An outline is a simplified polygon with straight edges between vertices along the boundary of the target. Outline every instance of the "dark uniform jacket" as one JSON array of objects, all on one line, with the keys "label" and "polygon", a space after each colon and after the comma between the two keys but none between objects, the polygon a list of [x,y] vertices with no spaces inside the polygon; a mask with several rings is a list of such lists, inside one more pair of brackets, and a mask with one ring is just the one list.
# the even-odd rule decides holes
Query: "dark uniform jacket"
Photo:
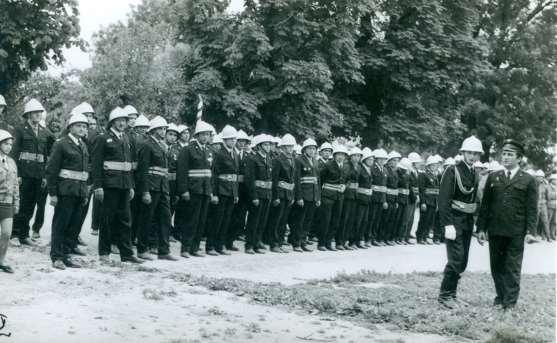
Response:
[{"label": "dark uniform jacket", "polygon": [[359,174],[358,182],[359,186],[358,187],[359,191],[357,193],[357,198],[360,203],[367,204],[371,203],[373,193],[371,191],[371,195],[367,194],[370,190],[372,191],[372,185],[373,177],[372,172],[373,166],[368,169],[362,165],[361,170]]},{"label": "dark uniform jacket", "polygon": [[406,205],[409,203],[410,187],[410,172],[400,169],[398,171],[398,195],[397,199],[398,203],[402,205]]},{"label": "dark uniform jacket", "polygon": [[305,154],[295,159],[295,197],[296,201],[301,200],[315,202],[321,201],[321,194],[319,182],[319,173],[318,164],[315,159],[310,160]]},{"label": "dark uniform jacket", "polygon": [[48,191],[49,195],[54,196],[70,196],[83,198],[88,197],[88,191],[87,186],[89,166],[89,154],[86,144],[81,140],[78,145],[68,136],[64,136],[55,142],[47,165],[46,172]]},{"label": "dark uniform jacket", "polygon": [[[272,162],[269,156],[264,157],[258,152],[254,152],[247,157],[245,171],[245,180],[246,186],[250,200],[261,199],[266,199],[270,200],[272,197]],[[260,182],[264,182],[266,186],[257,186],[255,185]],[[269,183],[271,187],[267,186]]]},{"label": "dark uniform jacket", "polygon": [[530,175],[520,170],[516,174],[510,181],[506,181],[505,170],[490,173],[487,179],[483,198],[477,222],[477,227],[478,231],[488,232],[490,235],[505,236],[509,237],[535,233],[537,221],[537,200],[538,198],[536,180]]},{"label": "dark uniform jacket", "polygon": [[249,153],[245,151],[241,151],[237,149],[234,149],[236,154],[238,158],[238,186],[239,196],[244,199],[247,195],[247,189],[245,183],[245,175],[246,159]]},{"label": "dark uniform jacket", "polygon": [[387,172],[385,167],[381,167],[375,162],[371,170],[372,172],[372,185],[373,189],[372,200],[375,203],[382,203],[386,202],[386,192],[387,176]]},{"label": "dark uniform jacket", "polygon": [[323,168],[320,173],[320,179],[322,183],[322,198],[327,199],[334,201],[342,200],[344,197],[344,191],[331,190],[327,188],[327,184],[336,186],[345,191],[348,173],[347,164],[350,162],[344,162],[342,169],[335,160],[331,160],[326,162]]},{"label": "dark uniform jacket", "polygon": [[389,191],[393,192],[396,190],[398,193],[399,184],[399,180],[398,171],[394,170],[387,166],[385,166],[385,170],[387,174],[387,180],[386,184],[387,188],[387,193],[386,198],[387,202],[393,203],[397,202],[398,194],[397,192],[397,195],[391,194],[389,194]]},{"label": "dark uniform jacket", "polygon": [[[453,200],[469,204],[474,204],[476,200],[476,193],[478,181],[473,167],[469,167],[463,162],[459,162],[457,165],[448,167],[442,175],[438,200],[439,214],[440,223],[442,227],[449,225],[455,225],[455,227],[464,222],[467,216],[473,216],[473,214],[468,214],[452,208],[452,202]],[[455,168],[457,168],[462,183],[463,189],[460,188],[456,180]],[[473,225],[469,227],[463,226],[463,228],[473,229]],[[462,192],[464,191],[471,191],[469,195]]]},{"label": "dark uniform jacket", "polygon": [[414,171],[411,171],[408,173],[409,177],[409,190],[410,188],[409,202],[413,204],[416,203],[420,194],[419,193],[418,172]]},{"label": "dark uniform jacket", "polygon": [[[203,146],[196,140],[192,140],[189,145],[180,152],[177,163],[177,191],[179,195],[188,192],[192,194],[205,195],[209,196],[213,193],[212,186],[211,172],[213,159],[213,153],[208,145]],[[200,178],[201,174],[207,175]]]},{"label": "dark uniform jacket", "polygon": [[349,160],[346,164],[346,180],[347,186],[344,195],[344,200],[355,200],[357,196],[357,192],[359,180],[359,175],[362,168],[359,163],[355,165]]},{"label": "dark uniform jacket", "polygon": [[152,136],[147,140],[145,141],[138,153],[137,180],[137,190],[140,194],[153,191],[169,194],[168,169],[168,148],[164,142],[158,141]]},{"label": "dark uniform jacket", "polygon": [[49,131],[39,124],[38,127],[38,133],[36,136],[30,125],[26,122],[15,128],[15,137],[11,154],[18,167],[18,173],[19,177],[27,178],[25,177],[43,179],[45,176],[45,170],[48,154],[48,149]]},{"label": "dark uniform jacket", "polygon": [[426,170],[418,175],[418,179],[420,196],[420,200],[421,204],[425,204],[428,206],[437,207],[437,200],[439,192],[439,181],[437,176],[430,171]]},{"label": "dark uniform jacket", "polygon": [[295,185],[294,174],[294,169],[295,169],[293,156],[280,153],[275,158],[273,161],[272,179],[273,183],[272,194],[272,199],[278,199],[290,201],[294,200],[294,189]]},{"label": "dark uniform jacket", "polygon": [[[131,170],[132,154],[131,147],[128,136],[124,133],[121,134],[121,139],[117,137],[111,129],[105,133],[97,136],[93,144],[92,159],[92,164],[91,169],[93,181],[93,189],[104,188],[130,189],[134,187],[134,181],[133,174]],[[106,162],[117,162],[129,166],[129,170],[116,170],[108,168]]]},{"label": "dark uniform jacket", "polygon": [[239,157],[234,149],[231,151],[223,147],[218,152],[214,153],[213,162],[213,187],[212,187],[214,195],[238,198],[238,183],[237,179],[239,172],[239,168],[240,164]]},{"label": "dark uniform jacket", "polygon": [[170,191],[170,193],[175,194],[176,192],[176,179],[177,163],[178,157],[183,147],[178,141],[169,147],[168,158],[168,176]]}]

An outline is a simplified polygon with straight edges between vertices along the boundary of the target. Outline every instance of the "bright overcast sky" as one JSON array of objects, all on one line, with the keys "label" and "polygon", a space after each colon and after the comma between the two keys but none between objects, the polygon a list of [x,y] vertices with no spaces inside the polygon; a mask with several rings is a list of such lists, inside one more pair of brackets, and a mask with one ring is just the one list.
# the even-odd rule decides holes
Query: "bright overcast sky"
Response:
[{"label": "bright overcast sky", "polygon": [[[84,40],[91,42],[92,35],[101,28],[118,21],[125,21],[130,10],[130,6],[141,4],[142,0],[79,0],[81,36]],[[77,48],[66,50],[64,54],[67,60],[63,68],[65,70],[69,70],[74,68],[83,69],[90,67],[91,63],[88,53],[83,52]],[[243,6],[243,0],[231,0],[230,11],[235,12],[242,10]],[[51,72],[57,73],[60,68],[54,67]]]}]

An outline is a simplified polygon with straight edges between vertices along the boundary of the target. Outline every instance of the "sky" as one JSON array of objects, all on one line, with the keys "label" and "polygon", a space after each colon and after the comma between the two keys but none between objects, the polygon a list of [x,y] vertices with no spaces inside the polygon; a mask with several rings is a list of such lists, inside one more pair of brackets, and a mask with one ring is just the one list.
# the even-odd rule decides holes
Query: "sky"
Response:
[{"label": "sky", "polygon": [[[81,38],[90,43],[93,34],[102,28],[119,21],[125,21],[129,12],[131,6],[140,4],[143,0],[79,0],[81,34]],[[56,73],[73,69],[86,69],[91,66],[91,62],[88,52],[82,52],[79,48],[73,48],[69,49],[65,49],[64,54],[66,61],[62,68],[54,66],[49,67],[51,72]],[[235,12],[242,10],[243,6],[243,0],[231,0],[230,11]]]}]

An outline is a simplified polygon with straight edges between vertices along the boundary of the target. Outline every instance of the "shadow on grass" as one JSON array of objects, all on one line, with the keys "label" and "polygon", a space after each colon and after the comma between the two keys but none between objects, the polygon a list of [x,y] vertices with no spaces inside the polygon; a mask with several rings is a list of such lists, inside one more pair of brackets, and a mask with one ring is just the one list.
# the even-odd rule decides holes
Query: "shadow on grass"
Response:
[{"label": "shadow on grass", "polygon": [[512,311],[505,312],[492,306],[493,299],[495,295],[491,276],[486,273],[465,273],[459,285],[458,296],[469,305],[449,310],[438,305],[437,297],[442,275],[436,272],[401,274],[381,274],[364,271],[356,274],[340,274],[329,280],[314,280],[304,284],[286,286],[276,283],[264,284],[234,279],[217,279],[201,277],[194,277],[184,274],[173,274],[171,278],[193,285],[202,286],[214,291],[225,291],[241,296],[247,296],[256,303],[275,306],[280,305],[317,314],[334,316],[372,328],[376,324],[395,325],[399,330],[443,335],[449,337],[488,341],[493,343],[506,342],[536,342],[553,341],[555,337],[555,275],[523,275],[521,295],[517,307]]}]

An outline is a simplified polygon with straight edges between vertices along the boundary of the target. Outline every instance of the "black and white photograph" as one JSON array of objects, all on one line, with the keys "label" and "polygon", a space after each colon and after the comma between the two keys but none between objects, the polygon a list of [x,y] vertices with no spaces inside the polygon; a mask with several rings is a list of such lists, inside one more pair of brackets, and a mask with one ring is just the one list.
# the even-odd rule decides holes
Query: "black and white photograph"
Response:
[{"label": "black and white photograph", "polygon": [[0,0],[0,343],[101,343],[139,342],[172,343],[556,343],[557,191],[557,1],[549,0]]}]

